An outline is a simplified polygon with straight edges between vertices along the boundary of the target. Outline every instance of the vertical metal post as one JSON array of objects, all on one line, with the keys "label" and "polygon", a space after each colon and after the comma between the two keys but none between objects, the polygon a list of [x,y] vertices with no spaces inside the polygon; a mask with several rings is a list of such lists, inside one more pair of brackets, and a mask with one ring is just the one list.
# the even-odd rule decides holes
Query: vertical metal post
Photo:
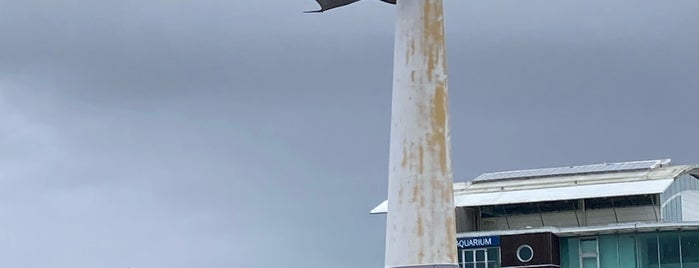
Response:
[{"label": "vertical metal post", "polygon": [[457,260],[455,210],[453,198],[453,178],[450,156],[450,131],[448,119],[447,65],[442,0],[397,0],[396,21],[390,152],[385,267],[441,267],[455,268]]}]

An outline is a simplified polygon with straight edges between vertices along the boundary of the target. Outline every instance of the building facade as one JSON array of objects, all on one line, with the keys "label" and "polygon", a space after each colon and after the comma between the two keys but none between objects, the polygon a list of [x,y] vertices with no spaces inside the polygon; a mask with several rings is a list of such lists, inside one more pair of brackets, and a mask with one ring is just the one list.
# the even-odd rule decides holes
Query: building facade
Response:
[{"label": "building facade", "polygon": [[[484,174],[473,180],[454,184],[454,201],[456,206],[459,265],[463,268],[510,267],[564,267],[569,268],[658,267],[699,268],[699,165],[673,165],[667,160],[655,160],[501,172]],[[390,213],[384,202],[372,210],[373,214]]]}]

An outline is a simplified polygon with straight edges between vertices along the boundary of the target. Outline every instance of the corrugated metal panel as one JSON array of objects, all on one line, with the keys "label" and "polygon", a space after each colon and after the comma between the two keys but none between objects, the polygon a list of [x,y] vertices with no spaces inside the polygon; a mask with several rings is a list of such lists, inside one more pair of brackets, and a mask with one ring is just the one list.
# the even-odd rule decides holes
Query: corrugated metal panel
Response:
[{"label": "corrugated metal panel", "polygon": [[661,196],[662,217],[664,222],[677,222],[688,221],[685,217],[685,215],[693,219],[699,220],[699,213],[693,211],[699,210],[699,200],[694,201],[692,192],[699,190],[699,180],[695,177],[689,174],[685,174],[680,176],[665,190]]},{"label": "corrugated metal panel", "polygon": [[479,206],[508,204],[566,200],[570,200],[592,198],[649,194],[658,194],[663,192],[673,181],[673,179],[659,179],[653,180],[585,185],[537,189],[480,193],[472,193],[455,196],[455,205],[468,207]]},{"label": "corrugated metal panel", "polygon": [[681,194],[681,204],[680,202],[682,213],[682,221],[699,221],[699,191],[686,191]]},{"label": "corrugated metal panel", "polygon": [[600,173],[621,172],[648,170],[666,166],[670,163],[671,159],[663,159],[661,160],[655,160],[613,163],[608,163],[589,165],[552,168],[523,170],[487,173],[483,174],[472,181],[475,183],[490,181],[518,179],[522,179],[544,177],[554,176],[575,175]]},{"label": "corrugated metal panel", "polygon": [[677,195],[677,194],[687,190],[699,190],[699,180],[693,176],[688,174],[685,174],[678,177],[672,185],[665,191],[661,197],[661,203],[665,203],[669,201]]}]

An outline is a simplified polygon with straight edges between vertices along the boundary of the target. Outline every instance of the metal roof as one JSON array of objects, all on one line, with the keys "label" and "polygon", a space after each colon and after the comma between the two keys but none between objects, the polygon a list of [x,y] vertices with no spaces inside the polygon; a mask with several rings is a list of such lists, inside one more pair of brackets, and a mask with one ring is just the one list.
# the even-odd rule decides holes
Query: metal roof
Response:
[{"label": "metal roof", "polygon": [[[456,207],[471,207],[523,203],[551,201],[573,200],[617,196],[624,196],[648,194],[658,194],[664,192],[674,180],[672,177],[667,179],[659,179],[639,181],[614,183],[608,183],[546,188],[541,188],[507,191],[498,191],[478,193],[468,193],[464,191],[455,192],[454,203]],[[372,210],[370,214],[377,214],[386,213],[388,208],[388,202],[384,201]]]},{"label": "metal roof", "polygon": [[[457,207],[469,207],[495,205],[538,202],[568,200],[649,194],[658,194],[664,192],[676,178],[682,174],[699,170],[699,165],[685,166],[667,166],[650,169],[619,171],[607,173],[573,174],[565,174],[558,176],[537,177],[525,180],[495,180],[477,183],[470,182],[454,183],[454,202]],[[388,209],[388,202],[384,201],[372,210],[372,214],[386,213]]]},{"label": "metal roof", "polygon": [[662,231],[693,230],[699,230],[699,222],[665,223],[651,223],[638,222],[634,223],[630,223],[612,224],[604,226],[567,227],[552,227],[550,226],[527,229],[507,230],[478,231],[458,233],[457,238],[492,236],[509,235],[537,233],[551,232],[561,237],[570,237],[588,235],[628,233]]},{"label": "metal roof", "polygon": [[627,162],[615,163],[606,163],[590,165],[562,167],[553,168],[535,169],[522,170],[487,173],[481,175],[472,181],[474,183],[501,180],[524,179],[554,176],[593,174],[598,173],[625,172],[631,171],[648,170],[666,166],[672,161],[669,159],[663,159],[661,160],[654,160]]},{"label": "metal roof", "polygon": [[656,194],[663,193],[675,179],[669,178],[667,179],[638,181],[615,183],[608,183],[585,185],[573,185],[564,187],[544,188],[522,190],[464,194],[456,195],[454,201],[456,207],[468,207],[536,202],[551,201],[572,200],[593,198],[615,196],[624,196],[650,194]]}]

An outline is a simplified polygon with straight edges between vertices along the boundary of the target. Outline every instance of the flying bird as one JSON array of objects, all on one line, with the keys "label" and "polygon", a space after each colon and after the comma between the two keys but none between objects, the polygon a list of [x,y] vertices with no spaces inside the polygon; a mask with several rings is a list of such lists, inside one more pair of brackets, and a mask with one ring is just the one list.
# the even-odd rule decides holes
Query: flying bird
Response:
[{"label": "flying bird", "polygon": [[[351,4],[361,0],[316,0],[316,2],[320,5],[321,9],[320,10],[310,11],[306,11],[303,13],[321,13],[331,9]],[[396,0],[380,0],[380,1],[392,4],[396,4]]]}]

